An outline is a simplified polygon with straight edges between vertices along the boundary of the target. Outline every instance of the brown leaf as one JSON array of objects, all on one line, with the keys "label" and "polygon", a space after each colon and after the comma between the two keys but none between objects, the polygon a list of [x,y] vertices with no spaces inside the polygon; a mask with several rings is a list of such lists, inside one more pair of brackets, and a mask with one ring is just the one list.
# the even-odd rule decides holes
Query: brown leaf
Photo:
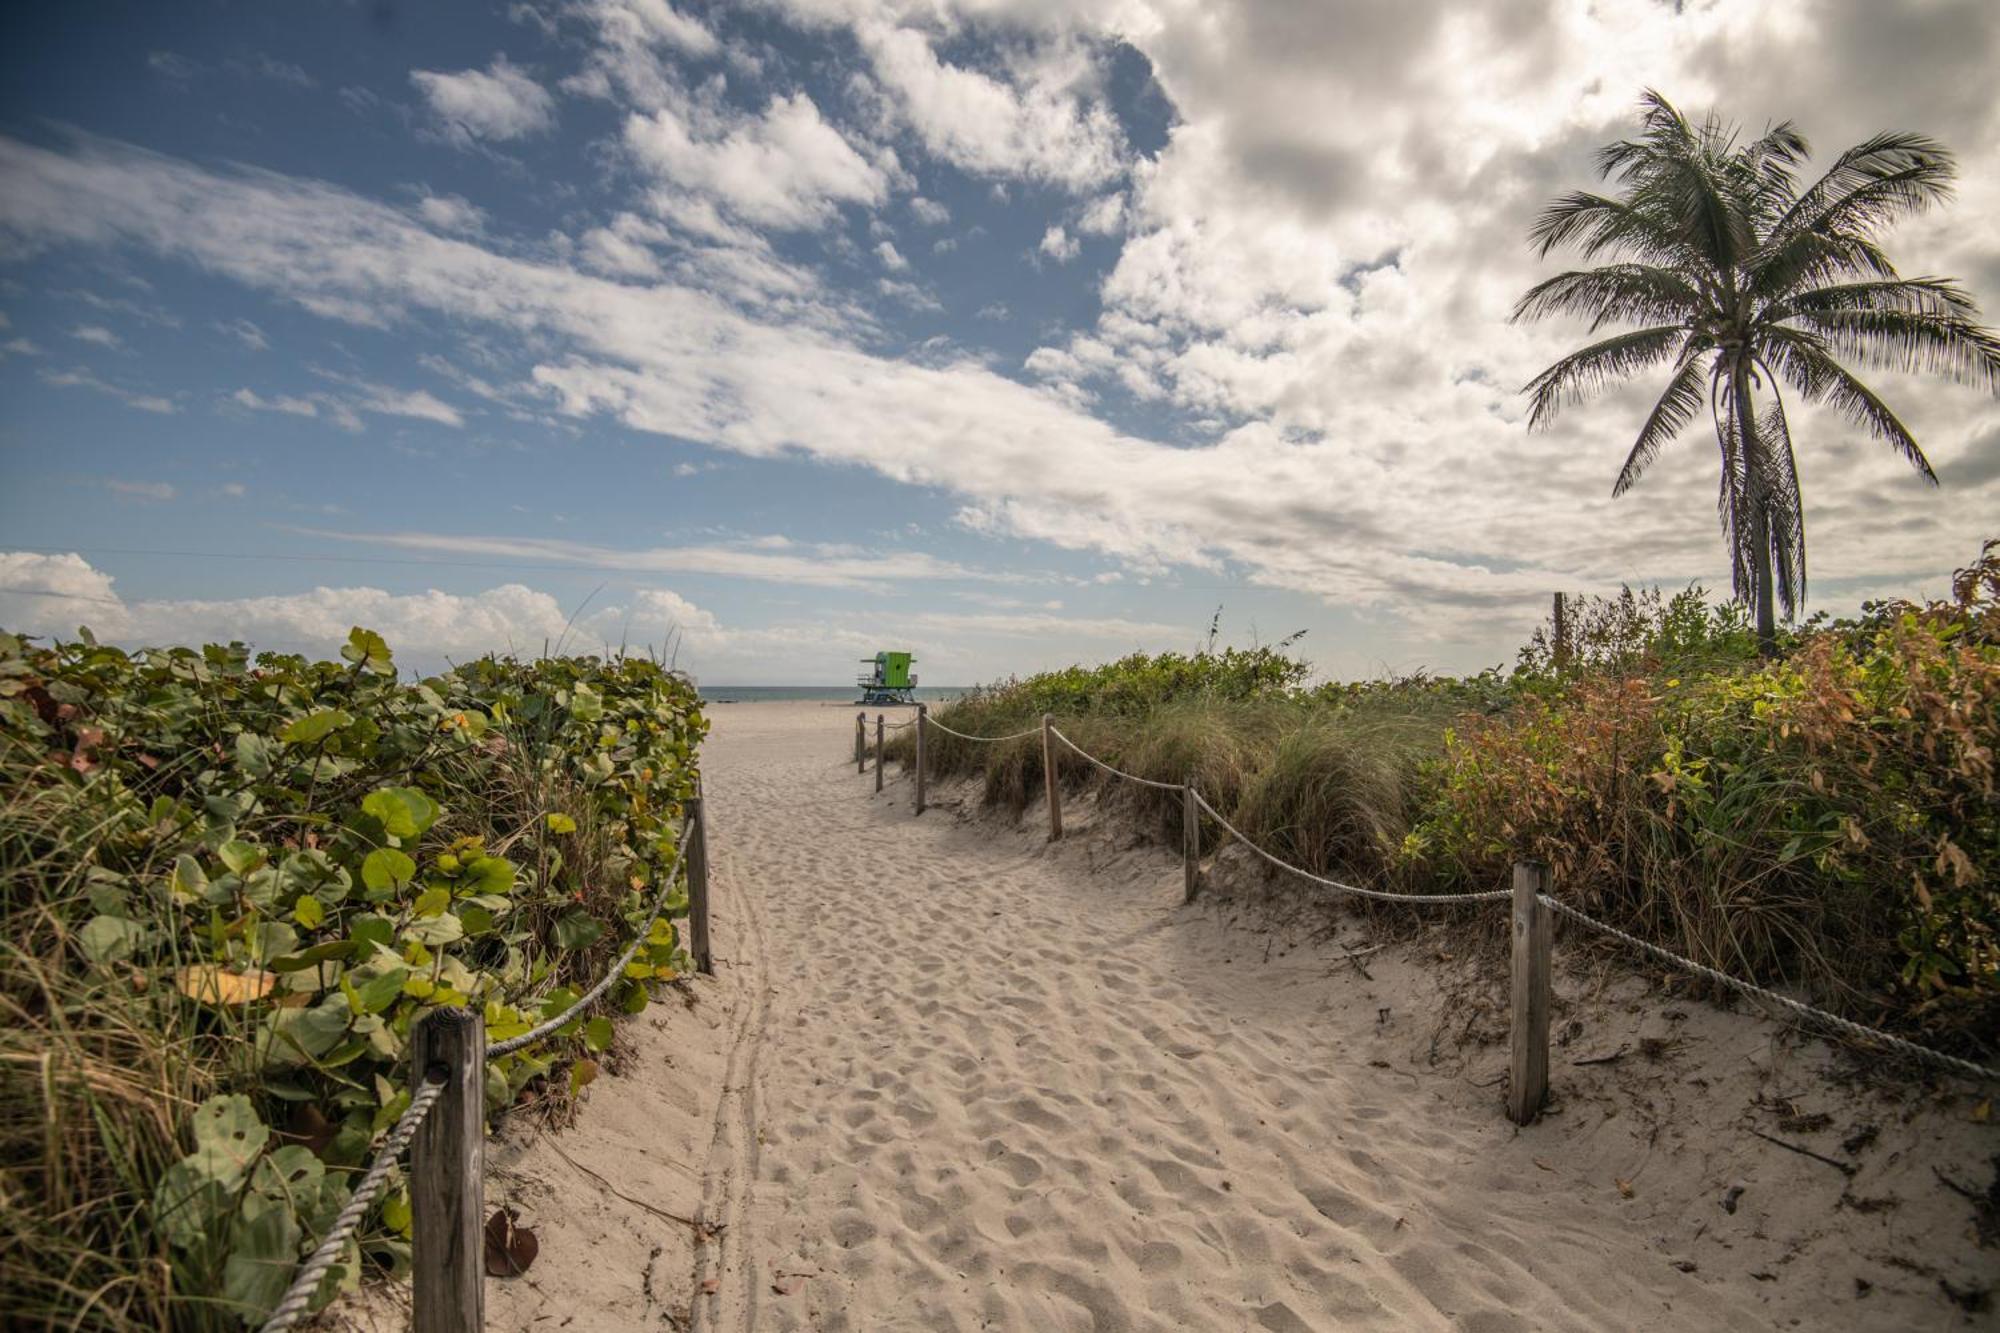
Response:
[{"label": "brown leaf", "polygon": [[228,971],[216,964],[200,964],[178,968],[174,974],[176,987],[187,997],[209,1004],[230,1007],[241,1006],[268,996],[278,983],[276,974],[259,969],[238,973]]},{"label": "brown leaf", "polygon": [[1543,1159],[1539,1157],[1532,1158],[1533,1164],[1543,1171],[1552,1172],[1556,1169]]},{"label": "brown leaf", "polygon": [[513,1277],[524,1273],[537,1257],[539,1249],[537,1237],[532,1229],[518,1225],[518,1215],[513,1208],[499,1208],[489,1217],[484,1229],[485,1268],[488,1275],[496,1277]]},{"label": "brown leaf", "polygon": [[1614,1178],[1619,1193],[1622,1198],[1629,1199],[1634,1197],[1634,1187],[1632,1181],[1622,1178]]}]

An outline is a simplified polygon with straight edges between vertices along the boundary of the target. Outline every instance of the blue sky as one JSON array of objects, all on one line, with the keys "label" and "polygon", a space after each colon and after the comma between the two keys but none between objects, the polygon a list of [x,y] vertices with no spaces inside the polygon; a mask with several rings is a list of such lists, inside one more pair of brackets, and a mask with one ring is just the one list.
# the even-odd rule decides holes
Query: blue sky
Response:
[{"label": "blue sky", "polygon": [[[1236,642],[1309,630],[1303,647],[1327,675],[1503,662],[1554,590],[1721,578],[1711,443],[1692,432],[1630,498],[1608,497],[1645,386],[1530,436],[1516,388],[1578,331],[1508,326],[1505,312],[1539,267],[1520,239],[1540,202],[1587,179],[1590,148],[1624,132],[1642,85],[1755,122],[1789,114],[1829,148],[1886,125],[1927,130],[1961,150],[1961,201],[1892,238],[1906,269],[1958,275],[1990,311],[2000,299],[2000,130],[1980,74],[2000,53],[1988,7],[1931,3],[1893,17],[1872,6],[1442,5],[921,4],[828,0],[708,7],[652,0],[583,0],[507,7],[371,4],[8,7],[0,62],[0,625],[48,634],[86,623],[122,641],[243,637],[265,647],[327,651],[357,621],[384,630],[413,662],[571,642],[676,643],[681,661],[712,682],[837,681],[875,647],[914,647],[927,681],[951,683],[1199,641],[1216,606]],[[1992,533],[2000,444],[1990,396],[1881,375],[1947,481],[1932,492],[1840,422],[1805,416],[1801,436],[1817,602],[1837,609],[1881,591],[1932,591]],[[1798,72],[1780,86],[1739,60],[1765,50]]]}]

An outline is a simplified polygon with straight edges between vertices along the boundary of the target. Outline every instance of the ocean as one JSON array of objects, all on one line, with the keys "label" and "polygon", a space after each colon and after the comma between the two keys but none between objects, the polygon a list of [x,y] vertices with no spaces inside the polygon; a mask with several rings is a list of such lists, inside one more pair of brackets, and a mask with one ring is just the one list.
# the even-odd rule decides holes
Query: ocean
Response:
[{"label": "ocean", "polygon": [[[788,701],[818,701],[830,704],[857,704],[861,691],[855,686],[781,685],[703,685],[699,687],[701,698],[710,704]],[[917,701],[927,703],[947,702],[965,693],[966,687],[919,687],[912,692]]]}]

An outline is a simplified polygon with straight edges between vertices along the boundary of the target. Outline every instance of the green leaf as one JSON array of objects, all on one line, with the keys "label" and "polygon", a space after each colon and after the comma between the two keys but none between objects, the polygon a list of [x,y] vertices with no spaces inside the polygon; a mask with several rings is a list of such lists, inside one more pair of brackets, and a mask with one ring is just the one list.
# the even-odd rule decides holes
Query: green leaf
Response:
[{"label": "green leaf", "polygon": [[463,924],[458,916],[448,912],[443,912],[435,916],[418,919],[404,928],[403,936],[429,946],[439,946],[453,942],[463,937],[465,933]]},{"label": "green leaf", "polygon": [[273,1038],[268,1044],[268,1060],[272,1065],[283,1068],[311,1062],[326,1054],[346,1036],[353,1017],[347,997],[342,993],[330,992],[319,1004],[305,1008],[279,1010],[270,1021]]},{"label": "green leaf", "polygon": [[209,881],[198,861],[192,855],[182,854],[177,857],[169,883],[169,890],[177,900],[188,902],[202,900]]},{"label": "green leaf", "polygon": [[583,949],[603,935],[604,929],[602,924],[581,910],[574,910],[558,919],[554,927],[554,939],[560,948],[571,951]]},{"label": "green leaf", "polygon": [[288,724],[279,734],[279,739],[288,744],[308,745],[320,742],[336,731],[349,725],[354,721],[354,717],[343,709],[323,707]]},{"label": "green leaf", "polygon": [[118,961],[127,958],[147,941],[149,932],[145,926],[126,918],[101,915],[95,917],[78,932],[77,939],[79,946],[90,961],[102,963]]},{"label": "green leaf", "polygon": [[601,718],[603,713],[603,703],[601,697],[587,686],[579,684],[572,691],[569,706],[570,715],[579,721],[594,722]]},{"label": "green leaf", "polygon": [[613,1025],[609,1018],[602,1016],[590,1018],[583,1026],[583,1037],[586,1047],[594,1052],[601,1052],[610,1046],[613,1036]]},{"label": "green leaf", "polygon": [[349,936],[356,946],[356,957],[366,959],[372,949],[386,949],[391,946],[395,937],[394,923],[390,919],[377,915],[363,915],[349,919],[348,925]]},{"label": "green leaf", "polygon": [[355,951],[356,943],[354,939],[348,938],[320,943],[297,953],[271,959],[265,964],[268,970],[281,975],[303,971],[328,961],[345,958]]},{"label": "green leaf", "polygon": [[247,1324],[261,1321],[281,1299],[297,1266],[301,1232],[289,1203],[253,1194],[244,1197],[238,1217],[230,1229],[230,1247],[223,1274],[224,1297],[235,1304]]},{"label": "green leaf", "polygon": [[434,886],[423,891],[416,898],[413,905],[413,912],[418,917],[433,917],[443,912],[449,907],[451,900],[451,893],[449,889],[441,886]]},{"label": "green leaf", "polygon": [[266,863],[268,853],[254,844],[234,839],[222,843],[217,849],[217,854],[230,871],[238,875],[247,875]]},{"label": "green leaf", "polygon": [[410,969],[390,956],[379,956],[349,971],[342,977],[342,988],[347,994],[353,1012],[363,1014],[378,1013],[390,1007],[401,994],[410,975]]},{"label": "green leaf", "polygon": [[394,671],[392,654],[385,640],[378,633],[355,626],[342,650],[342,658],[375,675],[392,675]]},{"label": "green leaf", "polygon": [[155,1229],[173,1246],[182,1250],[198,1250],[210,1242],[233,1198],[228,1188],[189,1157],[172,1163],[162,1174],[154,1192],[152,1222]]},{"label": "green leaf", "polygon": [[232,1189],[242,1180],[269,1140],[270,1132],[258,1117],[249,1099],[239,1093],[207,1098],[190,1117],[190,1129],[197,1148],[190,1158],[196,1169]]},{"label": "green leaf", "polygon": [[436,821],[439,811],[435,803],[422,791],[413,787],[382,787],[368,794],[361,803],[363,812],[376,818],[391,836],[401,839],[418,837]]},{"label": "green leaf", "polygon": [[488,909],[475,905],[468,905],[460,911],[459,916],[467,934],[476,935],[491,931],[493,927],[493,915]]},{"label": "green leaf", "polygon": [[317,898],[309,894],[298,899],[294,907],[293,915],[298,924],[308,930],[316,929],[325,919],[325,908]]},{"label": "green leaf", "polygon": [[470,891],[475,893],[504,895],[512,892],[515,878],[515,868],[512,863],[501,857],[481,856],[473,860],[467,867],[471,880]]},{"label": "green leaf", "polygon": [[402,851],[392,848],[379,848],[369,853],[363,862],[361,872],[364,885],[374,894],[383,895],[392,894],[407,885],[415,876],[416,866],[414,860]]},{"label": "green leaf", "polygon": [[572,834],[578,829],[575,819],[567,814],[559,812],[552,812],[546,815],[546,824],[550,833],[559,835]]}]

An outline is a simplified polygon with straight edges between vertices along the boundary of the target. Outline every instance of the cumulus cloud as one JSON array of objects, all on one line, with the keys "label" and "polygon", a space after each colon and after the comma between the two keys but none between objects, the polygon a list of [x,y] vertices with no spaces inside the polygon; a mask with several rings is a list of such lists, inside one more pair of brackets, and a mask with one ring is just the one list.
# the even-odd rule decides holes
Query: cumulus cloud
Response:
[{"label": "cumulus cloud", "polygon": [[1080,243],[1061,226],[1048,227],[1038,246],[1039,253],[1054,259],[1059,263],[1073,259],[1080,252]]},{"label": "cumulus cloud", "polygon": [[777,662],[832,680],[851,668],[852,659],[873,654],[883,633],[914,648],[935,680],[966,681],[998,661],[1042,664],[1036,646],[1053,638],[1126,647],[1161,648],[1182,636],[1180,627],[1119,618],[1063,617],[1047,612],[983,613],[886,612],[869,614],[862,626],[835,620],[795,620],[751,626],[733,625],[671,588],[642,585],[580,615],[554,594],[513,582],[469,594],[430,589],[402,594],[368,586],[319,586],[301,592],[225,599],[124,599],[111,578],[77,554],[49,555],[0,551],[0,628],[36,636],[70,636],[86,624],[101,638],[133,646],[243,640],[259,650],[332,656],[357,624],[383,633],[403,666],[424,669],[489,653],[539,654],[549,644],[587,652],[618,649],[672,651],[678,664],[714,681],[767,679]]},{"label": "cumulus cloud", "polygon": [[636,163],[668,185],[700,191],[738,217],[757,225],[791,229],[815,228],[832,221],[840,204],[877,205],[888,196],[890,170],[858,152],[803,92],[776,97],[759,115],[743,115],[714,104],[680,100],[628,118],[622,140]]},{"label": "cumulus cloud", "polygon": [[469,69],[456,72],[413,70],[409,76],[425,99],[441,133],[452,143],[468,147],[473,140],[509,141],[545,132],[555,124],[555,103],[549,93],[530,76],[500,55],[485,70]]}]

